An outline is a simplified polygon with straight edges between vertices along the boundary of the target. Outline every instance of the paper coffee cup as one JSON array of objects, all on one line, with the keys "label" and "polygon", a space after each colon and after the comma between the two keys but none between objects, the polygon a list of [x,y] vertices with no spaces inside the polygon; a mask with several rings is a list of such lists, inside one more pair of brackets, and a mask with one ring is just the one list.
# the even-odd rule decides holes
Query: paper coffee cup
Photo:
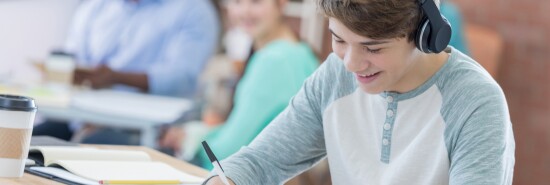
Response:
[{"label": "paper coffee cup", "polygon": [[46,81],[49,88],[54,88],[54,89],[67,91],[71,89],[73,78],[74,72],[76,65],[72,56],[65,54],[52,54],[45,63],[46,77]]},{"label": "paper coffee cup", "polygon": [[33,99],[26,97],[10,95],[4,95],[0,94],[0,177],[22,177],[24,169],[25,161],[28,155],[29,148],[35,114],[37,109]]}]

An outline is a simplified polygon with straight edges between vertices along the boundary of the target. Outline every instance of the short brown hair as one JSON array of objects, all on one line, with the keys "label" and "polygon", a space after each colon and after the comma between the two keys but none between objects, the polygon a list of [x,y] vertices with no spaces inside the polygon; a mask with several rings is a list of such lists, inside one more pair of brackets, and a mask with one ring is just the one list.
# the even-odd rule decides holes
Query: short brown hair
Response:
[{"label": "short brown hair", "polygon": [[374,39],[408,38],[409,42],[414,40],[415,32],[422,16],[419,5],[418,0],[318,0],[318,6],[321,12],[328,16],[336,19],[343,23],[350,30],[359,35]]}]

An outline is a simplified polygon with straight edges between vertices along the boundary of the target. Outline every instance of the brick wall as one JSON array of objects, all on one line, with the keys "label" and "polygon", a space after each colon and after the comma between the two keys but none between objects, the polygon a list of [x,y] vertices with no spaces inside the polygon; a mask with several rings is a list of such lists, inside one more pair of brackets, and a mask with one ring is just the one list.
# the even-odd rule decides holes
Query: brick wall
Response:
[{"label": "brick wall", "polygon": [[498,73],[497,80],[501,85],[507,97],[514,129],[516,142],[516,160],[514,184],[523,185],[550,184],[550,178],[550,42],[550,1],[546,0],[451,0],[462,9],[466,21],[486,26],[499,32],[504,40],[504,52]]}]

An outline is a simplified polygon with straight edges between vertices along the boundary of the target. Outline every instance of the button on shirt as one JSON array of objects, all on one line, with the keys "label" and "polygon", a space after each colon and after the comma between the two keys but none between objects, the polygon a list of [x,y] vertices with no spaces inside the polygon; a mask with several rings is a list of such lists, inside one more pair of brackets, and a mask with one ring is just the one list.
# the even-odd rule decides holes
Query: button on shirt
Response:
[{"label": "button on shirt", "polygon": [[[67,51],[74,53],[80,66],[93,67],[103,64],[116,71],[147,73],[150,93],[154,94],[184,97],[191,97],[195,92],[197,80],[207,61],[215,51],[219,32],[219,23],[216,11],[210,1],[202,0],[143,0],[139,1],[119,0],[95,0],[91,1],[84,1],[77,10],[65,47]],[[124,86],[116,86],[115,89],[132,89]]]}]

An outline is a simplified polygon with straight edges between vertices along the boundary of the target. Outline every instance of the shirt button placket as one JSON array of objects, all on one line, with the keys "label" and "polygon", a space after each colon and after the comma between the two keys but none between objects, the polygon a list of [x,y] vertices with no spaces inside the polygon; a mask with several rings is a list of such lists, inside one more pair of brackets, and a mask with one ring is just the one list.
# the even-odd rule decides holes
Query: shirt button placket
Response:
[{"label": "shirt button placket", "polygon": [[389,95],[385,97],[385,101],[387,102],[388,107],[386,113],[386,121],[383,126],[383,130],[382,145],[383,150],[382,153],[382,162],[389,163],[390,153],[390,148],[392,135],[391,130],[392,132],[392,124],[394,123],[395,119],[395,115],[396,105],[395,101],[394,96]]}]

